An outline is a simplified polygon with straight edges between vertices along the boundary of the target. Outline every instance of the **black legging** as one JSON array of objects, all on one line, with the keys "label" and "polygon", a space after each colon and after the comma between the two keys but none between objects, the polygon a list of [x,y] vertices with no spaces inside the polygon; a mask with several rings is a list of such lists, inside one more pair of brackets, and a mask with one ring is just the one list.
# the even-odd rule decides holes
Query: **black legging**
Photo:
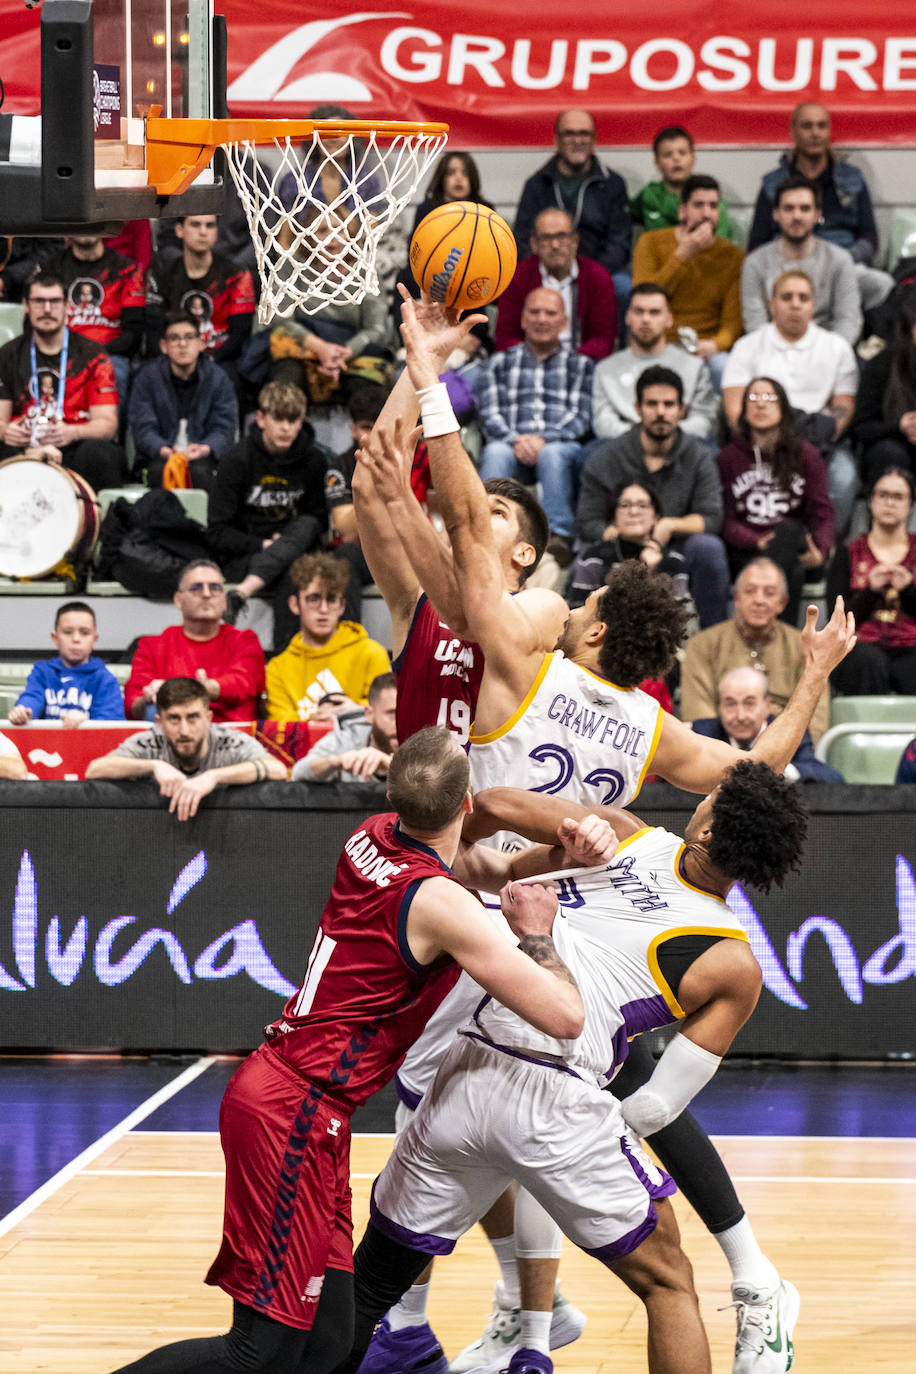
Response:
[{"label": "black legging", "polygon": [[[723,1161],[705,1132],[690,1112],[685,1110],[671,1124],[647,1138],[662,1164],[709,1231],[715,1235],[738,1223],[745,1213]],[[654,1070],[655,1062],[642,1036],[630,1041],[628,1057],[609,1087],[619,1100],[628,1096],[646,1083]]]},{"label": "black legging", "polygon": [[117,1370],[113,1374],[328,1374],[341,1360],[353,1343],[353,1279],[347,1271],[328,1269],[326,1273],[312,1332],[301,1331],[274,1320],[237,1301],[233,1302],[233,1324],[228,1332],[220,1336],[188,1340],[164,1346]]}]

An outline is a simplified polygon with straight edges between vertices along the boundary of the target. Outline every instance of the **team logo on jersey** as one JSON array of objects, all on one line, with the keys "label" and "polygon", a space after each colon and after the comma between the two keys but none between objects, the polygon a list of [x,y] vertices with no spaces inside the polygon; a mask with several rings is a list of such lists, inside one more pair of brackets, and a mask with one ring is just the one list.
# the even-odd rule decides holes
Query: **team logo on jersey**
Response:
[{"label": "team logo on jersey", "polygon": [[305,1291],[302,1296],[301,1301],[309,1303],[317,1303],[321,1293],[325,1275],[311,1276],[307,1282]]},{"label": "team logo on jersey", "polygon": [[332,1117],[326,1133],[331,1136],[337,1137],[342,1123],[340,1119],[334,1118]]}]

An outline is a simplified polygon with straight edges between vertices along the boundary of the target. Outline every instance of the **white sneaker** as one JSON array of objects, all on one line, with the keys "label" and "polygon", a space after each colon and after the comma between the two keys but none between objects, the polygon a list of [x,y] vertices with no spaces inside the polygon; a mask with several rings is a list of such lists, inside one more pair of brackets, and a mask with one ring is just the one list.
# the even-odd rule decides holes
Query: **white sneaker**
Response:
[{"label": "white sneaker", "polygon": [[800,1300],[798,1292],[791,1283],[782,1280],[775,1290],[756,1290],[740,1283],[732,1284],[731,1294],[737,1315],[737,1331],[733,1374],[785,1374],[793,1367],[794,1351],[791,1336],[799,1314]]},{"label": "white sneaker", "polygon": [[[484,1332],[480,1338],[460,1352],[449,1365],[449,1374],[497,1374],[504,1369],[519,1348],[521,1327],[521,1308],[511,1306],[506,1302],[504,1283],[499,1279],[494,1290],[494,1307]],[[556,1349],[572,1343],[581,1335],[586,1323],[586,1315],[574,1306],[557,1290],[555,1294],[550,1332],[550,1349]]]}]

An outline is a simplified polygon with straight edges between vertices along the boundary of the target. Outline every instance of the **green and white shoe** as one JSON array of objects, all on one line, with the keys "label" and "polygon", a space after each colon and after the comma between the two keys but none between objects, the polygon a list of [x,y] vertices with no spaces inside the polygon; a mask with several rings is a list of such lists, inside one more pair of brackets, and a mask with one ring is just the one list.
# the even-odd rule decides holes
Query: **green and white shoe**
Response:
[{"label": "green and white shoe", "polygon": [[733,1374],[785,1374],[792,1368],[794,1357],[792,1333],[798,1318],[800,1303],[799,1293],[791,1283],[782,1280],[775,1290],[756,1290],[740,1283],[732,1284],[731,1294],[737,1315],[737,1331]]}]

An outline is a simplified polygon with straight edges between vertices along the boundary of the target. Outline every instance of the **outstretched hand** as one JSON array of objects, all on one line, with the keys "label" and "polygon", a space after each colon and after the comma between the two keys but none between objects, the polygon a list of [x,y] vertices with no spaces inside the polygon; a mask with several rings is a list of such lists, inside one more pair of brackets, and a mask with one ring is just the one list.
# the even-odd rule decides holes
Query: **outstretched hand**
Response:
[{"label": "outstretched hand", "polygon": [[402,318],[401,333],[405,348],[407,370],[415,389],[420,390],[436,384],[450,354],[457,348],[464,348],[467,336],[477,323],[487,323],[487,317],[479,313],[459,318],[459,311],[450,309],[426,296],[418,302],[412,298],[404,285],[398,286],[402,297]]},{"label": "outstretched hand", "polygon": [[357,460],[368,472],[372,479],[378,497],[388,506],[412,497],[410,477],[417,440],[422,434],[421,427],[406,431],[399,417],[392,426],[376,425],[371,434],[357,452]]},{"label": "outstretched hand", "polygon": [[802,635],[802,645],[806,663],[825,678],[849,654],[856,643],[856,628],[853,613],[846,612],[843,597],[837,597],[832,614],[822,630],[816,630],[818,611],[817,606],[809,605],[806,610],[806,620]]}]

